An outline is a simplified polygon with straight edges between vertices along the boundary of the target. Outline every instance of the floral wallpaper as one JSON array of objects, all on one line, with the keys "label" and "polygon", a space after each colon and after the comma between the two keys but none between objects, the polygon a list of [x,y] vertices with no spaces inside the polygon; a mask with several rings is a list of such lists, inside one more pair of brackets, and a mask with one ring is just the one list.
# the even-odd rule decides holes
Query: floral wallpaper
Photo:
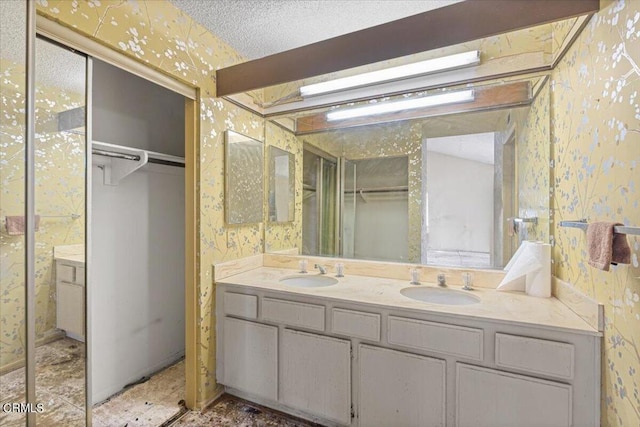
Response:
[{"label": "floral wallpaper", "polygon": [[526,116],[518,120],[516,127],[516,162],[518,190],[518,216],[522,218],[538,218],[537,224],[523,224],[519,234],[520,240],[529,240],[549,242],[549,195],[548,190],[550,186],[549,160],[550,152],[550,94],[549,83],[545,82],[542,86],[533,102],[525,112]]},{"label": "floral wallpaper", "polygon": [[420,263],[421,257],[422,185],[422,128],[419,121],[406,121],[397,123],[362,127],[301,136],[302,140],[316,146],[333,155],[346,158],[351,160],[399,156],[409,156],[409,191],[408,195],[409,205],[409,223],[408,262]]},{"label": "floral wallpaper", "polygon": [[[291,153],[295,155],[295,166],[294,170],[295,178],[294,217],[293,222],[281,223],[276,223],[268,222],[265,226],[265,252],[272,252],[295,248],[302,249],[302,199],[303,177],[302,175],[303,167],[302,157],[303,153],[303,144],[294,134],[271,122],[267,122],[265,126],[265,138],[266,144],[265,148],[268,153],[268,146],[273,146]],[[265,199],[265,215],[267,215],[268,209],[268,201]],[[266,182],[270,181],[267,176]],[[270,169],[265,168],[266,172]]]},{"label": "floral wallpaper", "polygon": [[86,1],[38,0],[37,9],[39,14],[72,28],[79,33],[136,59],[177,79],[200,88],[199,109],[200,140],[196,150],[201,163],[197,166],[198,182],[199,224],[197,290],[199,301],[197,316],[200,330],[197,340],[198,363],[200,374],[198,388],[198,404],[203,404],[215,396],[217,392],[215,377],[215,290],[212,274],[213,264],[262,252],[264,231],[262,223],[243,226],[226,226],[224,219],[224,131],[230,129],[259,140],[264,140],[264,120],[257,116],[224,100],[215,97],[215,70],[243,61],[231,47],[199,25],[192,19],[167,1],[90,0]]},{"label": "floral wallpaper", "polygon": [[639,426],[640,420],[640,236],[626,236],[632,251],[631,265],[614,265],[608,273],[588,266],[585,233],[579,229],[558,227],[561,220],[616,221],[631,226],[640,226],[640,2],[633,0],[606,1],[552,73],[551,107],[552,111],[552,149],[555,166],[553,170],[553,232],[556,243],[553,253],[556,275],[605,305],[605,325],[603,345],[602,410],[602,426]]},{"label": "floral wallpaper", "polygon": [[[628,236],[633,252],[632,266],[616,266],[608,273],[595,271],[586,265],[584,232],[557,227],[560,220],[582,218],[620,221],[630,225],[640,225],[640,206],[638,201],[640,146],[638,80],[640,73],[639,19],[638,1],[606,2],[552,74],[551,91],[551,122],[552,154],[555,166],[552,172],[554,255],[556,275],[606,304],[606,320],[603,389],[603,425],[639,425],[640,404],[637,380],[640,367],[640,302],[639,237]],[[224,224],[223,131],[229,128],[260,140],[273,133],[282,132],[275,140],[299,154],[302,146],[283,130],[265,124],[262,119],[215,96],[215,69],[243,61],[235,51],[166,1],[90,0],[86,1],[38,0],[38,13],[73,28],[80,33],[139,60],[178,79],[200,88],[200,140],[197,150],[200,160],[198,167],[200,216],[198,292],[200,301],[197,315],[201,331],[197,343],[200,374],[198,402],[205,402],[215,395],[215,296],[211,264],[261,252],[263,245],[270,248],[287,247],[301,238],[291,234],[284,227],[291,227],[299,234],[299,223],[264,228],[260,225],[229,227]],[[522,43],[550,56],[558,42],[531,30]],[[489,39],[482,48],[511,51],[514,39],[508,38],[501,42]],[[289,95],[291,90],[276,88],[266,101]],[[566,33],[566,27],[558,26],[556,34]],[[296,196],[302,191],[297,177]],[[414,251],[419,256],[419,241]],[[286,236],[290,241],[279,241]]]},{"label": "floral wallpaper", "polygon": [[[36,339],[45,338],[56,330],[56,293],[54,272],[53,247],[58,245],[79,244],[84,242],[84,168],[85,144],[83,134],[57,131],[56,113],[83,106],[84,95],[56,87],[46,86],[39,83],[38,75],[36,79],[36,162],[36,214],[42,215],[35,237],[36,275]],[[0,127],[2,131],[0,216],[24,214],[24,92],[24,67],[3,59],[2,65],[3,75],[0,84],[3,113],[0,117]],[[24,358],[24,235],[8,235],[2,223],[0,235],[0,246],[2,253],[0,264],[0,295],[2,307],[0,314],[1,336],[0,368],[8,366]],[[45,216],[62,216],[62,218],[49,218]]]}]

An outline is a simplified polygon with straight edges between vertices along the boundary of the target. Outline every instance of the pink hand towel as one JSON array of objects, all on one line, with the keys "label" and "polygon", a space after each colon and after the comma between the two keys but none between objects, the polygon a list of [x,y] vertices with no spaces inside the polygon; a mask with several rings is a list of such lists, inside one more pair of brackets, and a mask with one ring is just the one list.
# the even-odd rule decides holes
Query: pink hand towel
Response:
[{"label": "pink hand towel", "polygon": [[[5,216],[5,224],[8,235],[22,235],[25,231],[26,221],[24,216]],[[40,216],[36,214],[35,219],[35,231],[38,231],[39,229]]]},{"label": "pink hand towel", "polygon": [[610,264],[616,265],[619,263],[626,264],[630,263],[631,252],[625,234],[619,234],[614,232],[615,225],[624,225],[619,223],[603,222],[595,222],[589,224],[587,228],[588,264],[594,267],[608,272]]}]

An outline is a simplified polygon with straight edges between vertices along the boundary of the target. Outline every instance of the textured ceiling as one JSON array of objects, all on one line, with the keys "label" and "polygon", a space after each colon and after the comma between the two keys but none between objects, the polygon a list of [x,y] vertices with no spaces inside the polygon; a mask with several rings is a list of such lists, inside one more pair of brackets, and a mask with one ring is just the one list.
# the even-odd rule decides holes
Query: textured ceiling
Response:
[{"label": "textured ceiling", "polygon": [[175,5],[234,48],[248,59],[255,59],[402,18],[455,3],[462,0],[213,0],[170,0]]}]

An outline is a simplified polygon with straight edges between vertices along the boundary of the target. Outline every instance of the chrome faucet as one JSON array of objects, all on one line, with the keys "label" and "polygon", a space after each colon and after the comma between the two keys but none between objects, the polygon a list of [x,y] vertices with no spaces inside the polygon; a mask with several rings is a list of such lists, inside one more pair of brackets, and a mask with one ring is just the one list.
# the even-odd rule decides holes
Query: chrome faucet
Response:
[{"label": "chrome faucet", "polygon": [[443,287],[447,287],[445,274],[443,273],[441,273],[437,275],[437,282],[438,286]]},{"label": "chrome faucet", "polygon": [[322,266],[318,264],[315,264],[314,267],[318,269],[321,275],[323,275],[327,273],[327,270]]}]

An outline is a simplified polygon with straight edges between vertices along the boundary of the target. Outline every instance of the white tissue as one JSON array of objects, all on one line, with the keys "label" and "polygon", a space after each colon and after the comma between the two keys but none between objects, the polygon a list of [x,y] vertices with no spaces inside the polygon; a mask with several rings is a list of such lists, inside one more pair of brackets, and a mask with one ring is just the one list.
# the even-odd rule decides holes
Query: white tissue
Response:
[{"label": "white tissue", "polygon": [[530,295],[538,297],[551,297],[551,282],[550,259],[551,250],[550,245],[545,243],[524,241],[518,249],[504,269],[508,272],[498,287],[497,290],[508,291],[512,290],[519,291],[523,291]]}]

